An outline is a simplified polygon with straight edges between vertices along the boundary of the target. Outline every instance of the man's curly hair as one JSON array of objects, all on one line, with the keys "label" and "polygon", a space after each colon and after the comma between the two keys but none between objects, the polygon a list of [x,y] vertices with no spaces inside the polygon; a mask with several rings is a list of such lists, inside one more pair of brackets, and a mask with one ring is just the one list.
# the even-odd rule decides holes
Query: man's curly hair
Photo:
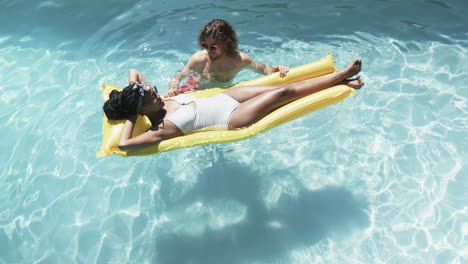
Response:
[{"label": "man's curly hair", "polygon": [[237,51],[238,46],[238,42],[237,35],[233,28],[227,21],[219,19],[214,19],[205,25],[200,31],[198,40],[201,42],[205,42],[205,38],[212,37],[218,42],[222,43],[226,50],[229,55],[235,55]]}]

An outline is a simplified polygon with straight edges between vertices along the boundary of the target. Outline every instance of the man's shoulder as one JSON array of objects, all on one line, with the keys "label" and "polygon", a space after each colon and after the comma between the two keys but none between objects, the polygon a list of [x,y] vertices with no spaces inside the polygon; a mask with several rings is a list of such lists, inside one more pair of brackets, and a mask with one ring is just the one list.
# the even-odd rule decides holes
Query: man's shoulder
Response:
[{"label": "man's shoulder", "polygon": [[243,52],[238,52],[239,57],[241,61],[246,62],[252,63],[251,62],[253,61],[251,57],[247,54]]},{"label": "man's shoulder", "polygon": [[209,60],[209,58],[208,53],[203,50],[199,51],[198,51],[193,54],[190,59],[191,60],[195,62],[205,62]]},{"label": "man's shoulder", "polygon": [[209,58],[206,52],[201,51],[197,51],[191,56],[187,64],[188,67],[193,69],[200,70],[197,68],[203,68],[203,64],[204,66],[209,60]]},{"label": "man's shoulder", "polygon": [[239,60],[238,64],[243,67],[246,67],[252,64],[253,60],[249,55],[243,52],[239,52],[238,55]]}]

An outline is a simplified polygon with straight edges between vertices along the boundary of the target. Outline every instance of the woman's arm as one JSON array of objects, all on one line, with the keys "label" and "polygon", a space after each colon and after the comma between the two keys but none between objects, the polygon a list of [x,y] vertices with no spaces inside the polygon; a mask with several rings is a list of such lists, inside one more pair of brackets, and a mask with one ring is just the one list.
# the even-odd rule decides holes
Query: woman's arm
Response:
[{"label": "woman's arm", "polygon": [[161,141],[167,139],[182,135],[184,134],[174,125],[170,122],[163,120],[157,127],[153,127],[144,133],[139,135],[135,137],[132,137],[133,128],[134,128],[137,116],[133,116],[126,121],[119,141],[118,147],[122,150],[132,150],[144,148]]},{"label": "woman's arm", "polygon": [[130,69],[128,73],[128,80],[129,84],[131,84],[139,82],[146,82],[149,86],[150,84],[149,82],[138,70],[134,69]]}]

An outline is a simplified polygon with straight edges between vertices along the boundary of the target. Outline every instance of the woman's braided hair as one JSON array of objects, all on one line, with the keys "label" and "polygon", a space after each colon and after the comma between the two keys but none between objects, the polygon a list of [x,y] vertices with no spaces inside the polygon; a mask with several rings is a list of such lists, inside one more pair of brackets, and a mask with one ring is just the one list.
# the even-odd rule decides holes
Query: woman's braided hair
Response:
[{"label": "woman's braided hair", "polygon": [[132,115],[136,115],[137,113],[138,104],[140,95],[138,89],[132,89],[133,83],[125,88],[121,91],[114,90],[110,93],[109,98],[103,105],[103,109],[106,115],[109,120],[119,120],[126,119]]},{"label": "woman's braided hair", "polygon": [[219,19],[214,19],[207,24],[200,30],[199,37],[199,42],[204,42],[207,37],[212,37],[224,45],[227,53],[231,55],[235,55],[237,51],[238,46],[238,42],[237,35],[233,28],[227,21]]}]

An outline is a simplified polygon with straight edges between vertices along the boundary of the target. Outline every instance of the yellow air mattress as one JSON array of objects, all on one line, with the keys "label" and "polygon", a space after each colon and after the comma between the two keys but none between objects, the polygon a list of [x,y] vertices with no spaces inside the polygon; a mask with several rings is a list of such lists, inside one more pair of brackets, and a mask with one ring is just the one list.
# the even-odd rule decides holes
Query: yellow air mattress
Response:
[{"label": "yellow air mattress", "polygon": [[[138,156],[155,154],[182,148],[190,147],[208,144],[231,142],[249,138],[255,135],[314,111],[325,107],[343,100],[348,97],[350,93],[354,93],[355,90],[345,85],[338,85],[305,97],[290,103],[274,111],[256,123],[248,127],[237,130],[207,131],[202,131],[178,137],[172,138],[142,149],[129,151],[120,150],[118,147],[119,138],[125,122],[125,120],[118,120],[116,121],[108,120],[104,114],[102,131],[103,135],[101,148],[96,157],[101,157],[113,154],[124,156]],[[238,83],[234,86],[251,85],[265,85],[290,83],[314,78],[331,74],[338,71],[334,64],[332,54],[329,55],[315,62],[292,68],[284,79],[279,77],[279,73],[275,73],[252,80]],[[138,135],[148,130],[151,126],[150,121],[144,116],[139,116],[133,131],[134,136]],[[212,96],[227,90],[222,88],[214,88],[190,93],[190,96],[198,98]],[[113,85],[107,84],[103,84],[103,91],[104,99],[107,100],[111,91],[119,88]]]}]

